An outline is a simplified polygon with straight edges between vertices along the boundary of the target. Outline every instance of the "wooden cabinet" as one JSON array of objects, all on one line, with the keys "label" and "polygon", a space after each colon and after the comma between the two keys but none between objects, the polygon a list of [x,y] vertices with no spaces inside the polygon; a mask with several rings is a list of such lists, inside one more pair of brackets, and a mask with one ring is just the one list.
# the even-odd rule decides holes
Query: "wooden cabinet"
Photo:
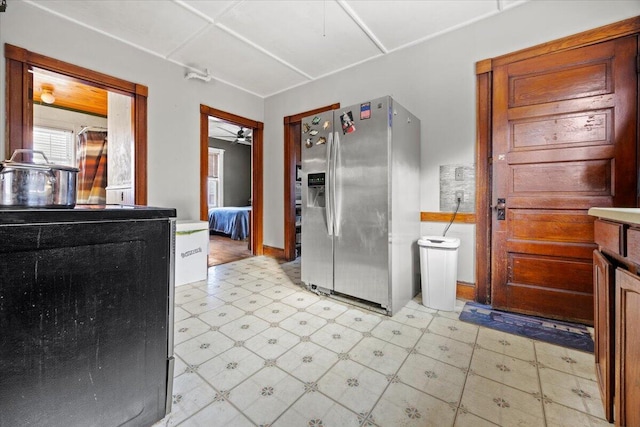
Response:
[{"label": "wooden cabinet", "polygon": [[640,426],[640,277],[618,267],[616,271],[616,301],[615,312],[616,332],[615,336],[616,344],[616,375],[615,387],[616,391],[615,400],[615,422],[617,426],[624,426],[631,427]]},{"label": "wooden cabinet", "polygon": [[614,266],[600,251],[595,250],[593,255],[594,299],[594,308],[595,352],[596,373],[604,408],[605,415],[608,421],[613,421],[613,398],[614,376],[614,336],[615,332],[613,319],[614,301]]},{"label": "wooden cabinet", "polygon": [[640,275],[640,224],[599,219],[594,222],[595,241],[598,246],[593,255],[595,356],[597,378],[603,402],[605,415],[610,422],[614,421],[616,426],[640,427]]},{"label": "wooden cabinet", "polygon": [[600,249],[609,253],[612,254],[624,256],[626,251],[625,242],[625,227],[623,224],[610,222],[601,220],[596,220],[594,223],[594,240],[599,245]]}]

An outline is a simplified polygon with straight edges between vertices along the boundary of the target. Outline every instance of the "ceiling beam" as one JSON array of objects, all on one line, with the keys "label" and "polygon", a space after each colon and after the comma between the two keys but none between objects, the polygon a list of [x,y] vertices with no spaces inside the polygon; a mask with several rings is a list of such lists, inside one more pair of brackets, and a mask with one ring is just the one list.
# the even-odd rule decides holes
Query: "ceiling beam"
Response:
[{"label": "ceiling beam", "polygon": [[338,0],[337,2],[347,14],[358,26],[383,54],[388,53],[388,50],[376,36],[373,32],[347,3],[345,0]]}]

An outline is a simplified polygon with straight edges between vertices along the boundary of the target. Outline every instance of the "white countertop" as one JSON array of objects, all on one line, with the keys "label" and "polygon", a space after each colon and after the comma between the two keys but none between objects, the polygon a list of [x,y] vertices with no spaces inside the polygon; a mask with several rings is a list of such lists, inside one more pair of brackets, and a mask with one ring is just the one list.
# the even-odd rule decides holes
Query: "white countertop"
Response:
[{"label": "white countertop", "polygon": [[593,207],[588,210],[589,215],[611,220],[633,224],[640,225],[640,208],[603,208]]}]

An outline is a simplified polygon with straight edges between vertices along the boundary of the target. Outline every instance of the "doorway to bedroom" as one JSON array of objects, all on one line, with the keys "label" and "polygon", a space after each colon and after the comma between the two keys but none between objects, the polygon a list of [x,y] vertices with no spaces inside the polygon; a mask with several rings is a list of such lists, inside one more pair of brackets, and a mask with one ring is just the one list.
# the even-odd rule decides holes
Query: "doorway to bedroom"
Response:
[{"label": "doorway to bedroom", "polygon": [[208,123],[208,151],[207,202],[210,237],[208,266],[223,264],[252,256],[249,243],[249,216],[251,208],[251,153],[252,129],[247,129],[228,122],[210,115]]},{"label": "doorway to bedroom", "polygon": [[209,267],[228,263],[262,253],[261,231],[262,227],[261,174],[261,149],[255,147],[261,145],[262,124],[201,105],[201,219],[208,221],[210,234],[208,263]]}]

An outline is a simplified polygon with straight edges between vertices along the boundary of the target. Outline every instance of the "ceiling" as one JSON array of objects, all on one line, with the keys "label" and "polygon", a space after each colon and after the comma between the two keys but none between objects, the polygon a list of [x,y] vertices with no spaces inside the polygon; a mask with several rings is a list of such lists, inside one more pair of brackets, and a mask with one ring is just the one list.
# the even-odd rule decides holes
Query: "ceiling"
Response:
[{"label": "ceiling", "polygon": [[199,75],[213,82],[221,81],[261,97],[266,97],[312,81],[437,36],[443,33],[491,16],[528,0],[243,0],[24,0],[30,4],[184,67],[186,74]]},{"label": "ceiling", "polygon": [[[71,77],[39,68],[33,67],[31,71],[33,75],[33,99],[35,103],[45,106],[55,107],[78,112],[87,113],[104,117],[108,116],[108,91],[100,88],[94,87]],[[241,127],[216,117],[209,116],[209,137],[240,144],[251,145],[253,129]],[[54,96],[53,102],[45,102],[41,96],[46,89]],[[238,132],[243,129],[243,138],[238,138]]]},{"label": "ceiling", "polygon": [[[236,143],[248,145],[251,145],[253,128],[243,128],[215,117],[209,116],[209,124],[208,128],[209,132],[209,137],[224,140],[232,143]],[[244,139],[238,139],[236,136],[241,128],[243,131]]]},{"label": "ceiling", "polygon": [[[91,86],[83,82],[67,76],[39,68],[33,67],[32,71],[33,75],[33,98],[34,102],[42,105],[49,105],[69,110],[87,113],[104,117],[107,117],[107,91],[103,89]],[[54,97],[53,102],[45,102],[40,98],[44,90],[48,90]]]}]

